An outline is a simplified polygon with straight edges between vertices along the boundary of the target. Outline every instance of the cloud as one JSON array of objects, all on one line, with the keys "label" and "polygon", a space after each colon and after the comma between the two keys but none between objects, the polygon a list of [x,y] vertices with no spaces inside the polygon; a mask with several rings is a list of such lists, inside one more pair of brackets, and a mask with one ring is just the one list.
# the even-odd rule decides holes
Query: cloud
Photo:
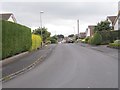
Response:
[{"label": "cloud", "polygon": [[39,27],[40,25],[40,12],[41,10],[45,12],[42,14],[42,18],[43,24],[45,27],[46,25],[48,29],[55,34],[55,29],[56,31],[56,32],[66,34],[64,33],[69,34],[73,32],[73,28],[71,27],[75,26],[76,28],[76,20],[79,19],[80,21],[81,31],[85,31],[85,30],[89,24],[95,24],[101,20],[103,20],[105,19],[107,15],[117,15],[118,5],[117,7],[118,3],[116,2],[2,2],[2,12],[12,12],[15,16],[19,24],[20,23],[30,27]]}]

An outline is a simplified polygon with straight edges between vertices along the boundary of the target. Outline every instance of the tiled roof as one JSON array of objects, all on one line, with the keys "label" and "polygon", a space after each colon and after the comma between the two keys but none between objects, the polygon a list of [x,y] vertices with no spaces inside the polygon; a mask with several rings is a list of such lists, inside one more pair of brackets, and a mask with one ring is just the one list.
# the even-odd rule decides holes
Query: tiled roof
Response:
[{"label": "tiled roof", "polygon": [[117,16],[113,23],[114,26],[117,21],[120,15],[120,11],[119,11]]},{"label": "tiled roof", "polygon": [[87,27],[91,30],[94,30],[95,26],[96,25],[90,25]]},{"label": "tiled roof", "polygon": [[14,15],[11,13],[7,13],[3,14],[0,14],[0,20],[8,20],[9,19],[11,15]]},{"label": "tiled roof", "polygon": [[112,23],[113,24],[115,20],[117,17],[118,16],[109,16],[107,17]]}]

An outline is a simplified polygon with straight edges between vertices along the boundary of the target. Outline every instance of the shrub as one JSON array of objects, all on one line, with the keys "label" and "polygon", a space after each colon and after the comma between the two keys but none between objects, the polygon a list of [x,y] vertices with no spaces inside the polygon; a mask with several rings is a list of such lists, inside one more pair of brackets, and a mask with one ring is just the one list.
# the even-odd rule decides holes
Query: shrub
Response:
[{"label": "shrub", "polygon": [[40,48],[42,42],[42,38],[38,35],[32,34],[32,45],[31,50],[35,50],[39,48]]},{"label": "shrub", "polygon": [[89,43],[88,42],[90,38],[89,36],[85,38],[85,43]]},{"label": "shrub", "polygon": [[19,24],[6,21],[3,21],[4,20],[0,21],[1,22],[2,22],[2,59],[3,59],[10,56],[26,51],[28,51],[30,48],[32,43],[30,42],[32,41],[31,38],[31,29],[25,26]]},{"label": "shrub", "polygon": [[120,30],[115,30],[117,31],[101,31],[100,34],[102,37],[102,43],[104,44],[113,43],[114,40],[119,39],[120,39]]},{"label": "shrub", "polygon": [[120,40],[115,40],[114,43],[116,44],[120,44]]},{"label": "shrub", "polygon": [[120,44],[116,43],[111,43],[110,42],[109,47],[113,48],[117,48],[120,49]]},{"label": "shrub", "polygon": [[50,37],[49,40],[51,43],[52,44],[56,44],[57,43],[57,39],[56,36],[52,36],[54,37]]},{"label": "shrub", "polygon": [[82,39],[81,42],[84,43],[85,43],[85,39]]},{"label": "shrub", "polygon": [[51,44],[51,42],[52,41],[48,40],[47,39],[46,44]]},{"label": "shrub", "polygon": [[90,45],[92,41],[92,37],[90,37],[88,41],[88,42]]},{"label": "shrub", "polygon": [[115,40],[114,43],[109,43],[109,47],[114,48],[116,48],[120,49],[120,40]]},{"label": "shrub", "polygon": [[56,39],[51,38],[51,40],[50,38],[51,44],[56,44],[57,43]]},{"label": "shrub", "polygon": [[91,36],[90,43],[90,44],[95,45],[100,45],[102,41],[102,38],[100,34],[98,33],[100,32],[96,32],[92,38]]}]

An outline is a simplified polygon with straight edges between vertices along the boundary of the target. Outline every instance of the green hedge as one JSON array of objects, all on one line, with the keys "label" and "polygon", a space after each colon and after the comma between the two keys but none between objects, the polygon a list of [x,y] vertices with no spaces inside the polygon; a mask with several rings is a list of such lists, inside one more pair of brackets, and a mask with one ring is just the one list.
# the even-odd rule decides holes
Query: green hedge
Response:
[{"label": "green hedge", "polygon": [[6,21],[2,21],[2,57],[3,59],[7,57],[12,56],[19,53],[26,51],[28,51],[30,48],[32,44],[31,35],[31,29],[25,26],[18,24]]},{"label": "green hedge", "polygon": [[32,34],[32,46],[31,50],[35,50],[39,48],[40,47],[42,42],[42,38],[38,35]]},{"label": "green hedge", "polygon": [[2,22],[0,22],[0,60],[2,60]]},{"label": "green hedge", "polygon": [[118,31],[101,31],[100,33],[102,37],[102,44],[104,44],[113,43],[114,41],[115,40],[120,39],[120,30],[116,30]]}]

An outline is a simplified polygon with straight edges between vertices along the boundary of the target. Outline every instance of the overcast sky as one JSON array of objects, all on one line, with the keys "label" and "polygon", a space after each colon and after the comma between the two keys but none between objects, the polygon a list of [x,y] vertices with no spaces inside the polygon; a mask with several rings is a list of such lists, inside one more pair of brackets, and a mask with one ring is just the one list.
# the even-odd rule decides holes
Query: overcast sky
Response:
[{"label": "overcast sky", "polygon": [[77,33],[77,19],[81,20],[80,21],[80,32],[84,32],[86,29],[88,25],[95,25],[102,20],[105,20],[107,16],[116,15],[117,15],[118,11],[118,2],[117,0],[114,2],[109,2],[109,0],[105,2],[84,2],[15,2],[15,0],[12,1],[14,2],[2,2],[2,9],[1,11],[2,13],[7,12],[12,12],[17,20],[18,23],[25,25],[33,29],[34,29],[40,26],[40,11],[44,11],[44,13],[42,15],[43,26],[44,26],[53,34],[51,35],[57,34],[61,34],[68,35],[73,33]]}]

